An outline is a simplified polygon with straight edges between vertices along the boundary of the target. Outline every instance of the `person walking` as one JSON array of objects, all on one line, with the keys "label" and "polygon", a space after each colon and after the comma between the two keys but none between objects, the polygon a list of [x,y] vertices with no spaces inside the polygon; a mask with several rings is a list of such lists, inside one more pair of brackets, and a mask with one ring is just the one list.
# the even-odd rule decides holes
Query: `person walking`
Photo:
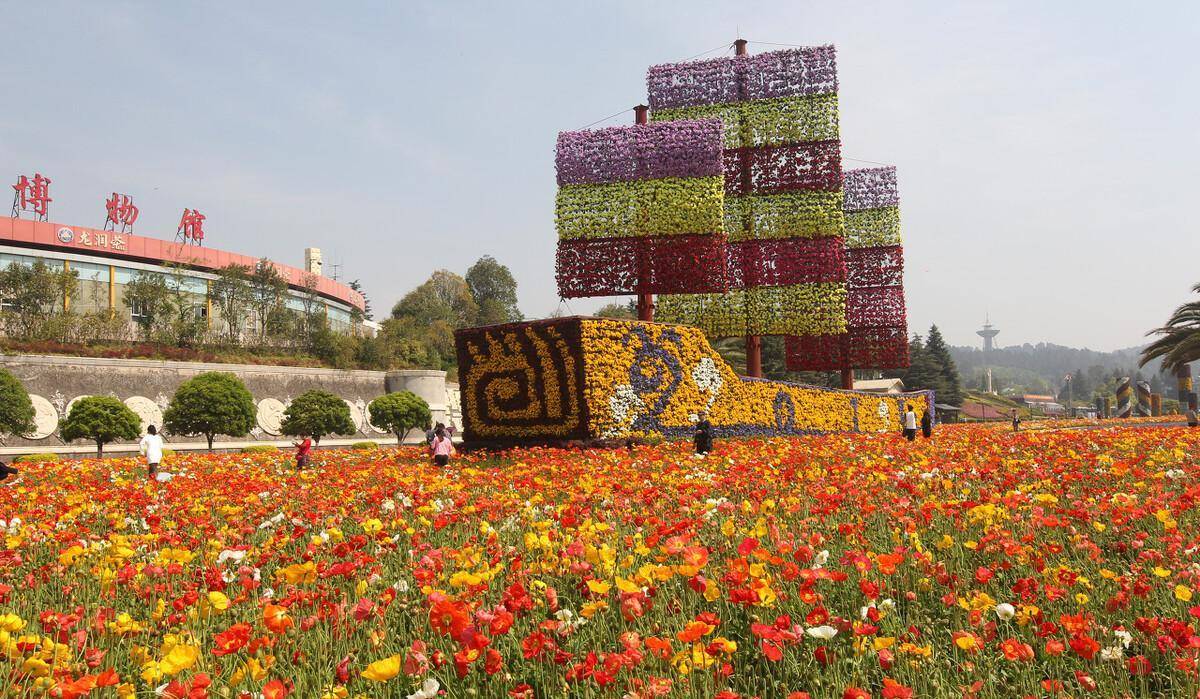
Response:
[{"label": "person walking", "polygon": [[1014,409],[1012,412],[1012,428],[1013,432],[1019,432],[1021,420],[1018,411]]},{"label": "person walking", "polygon": [[147,434],[145,434],[139,443],[139,452],[146,457],[149,478],[153,480],[156,478],[163,454],[163,439],[157,432],[156,426],[151,424],[147,428]]},{"label": "person walking", "polygon": [[19,471],[10,465],[6,465],[0,462],[0,481],[7,479],[11,475],[18,475]]},{"label": "person walking", "polygon": [[903,416],[903,436],[910,442],[914,441],[917,433],[917,418],[914,410],[911,404],[907,404]]},{"label": "person walking", "polygon": [[309,463],[312,444],[312,439],[306,435],[302,441],[293,442],[293,446],[297,449],[296,454],[296,466],[297,470],[301,470],[307,467]]},{"label": "person walking", "polygon": [[432,458],[435,465],[443,467],[448,465],[451,456],[455,454],[455,449],[451,439],[442,423],[438,423],[435,428],[434,435],[429,447]]},{"label": "person walking", "polygon": [[704,456],[711,452],[713,444],[712,430],[712,426],[705,411],[701,411],[698,415],[694,436],[694,445],[695,455]]},{"label": "person walking", "polygon": [[923,436],[926,439],[930,439],[932,434],[933,422],[930,410],[926,409],[923,413],[920,423]]}]

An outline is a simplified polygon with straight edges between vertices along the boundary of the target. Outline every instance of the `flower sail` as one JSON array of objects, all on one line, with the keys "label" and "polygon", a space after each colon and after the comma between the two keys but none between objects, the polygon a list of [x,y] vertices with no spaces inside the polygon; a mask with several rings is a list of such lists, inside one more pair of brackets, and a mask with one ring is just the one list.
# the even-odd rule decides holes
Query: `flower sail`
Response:
[{"label": "flower sail", "polygon": [[847,271],[847,328],[845,333],[818,335],[796,335],[788,338],[786,343],[787,367],[792,370],[886,369],[908,366],[908,347],[905,302],[903,287],[903,253],[901,242],[898,188],[894,166],[846,171],[844,177],[845,238]]},{"label": "flower sail", "polygon": [[844,222],[835,50],[831,45],[650,67],[647,80],[653,123],[671,123],[679,119],[719,118],[724,128],[724,227],[729,239],[729,292],[721,294],[688,294],[660,297],[658,304],[659,319],[700,326],[709,336],[841,334],[846,328],[846,266],[843,242]]},{"label": "flower sail", "polygon": [[724,234],[723,131],[720,120],[703,119],[559,133],[556,151],[558,190],[556,201],[557,254],[556,275],[560,295],[565,298],[652,293],[712,292],[726,289],[726,242]]}]

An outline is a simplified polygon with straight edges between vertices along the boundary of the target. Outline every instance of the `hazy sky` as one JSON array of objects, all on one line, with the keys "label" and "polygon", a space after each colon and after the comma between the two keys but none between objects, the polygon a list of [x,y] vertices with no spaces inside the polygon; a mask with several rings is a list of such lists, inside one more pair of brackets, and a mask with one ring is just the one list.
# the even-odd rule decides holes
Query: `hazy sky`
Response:
[{"label": "hazy sky", "polygon": [[[1194,190],[1200,182],[1200,75],[1195,50],[1200,41],[1200,3],[1192,2],[773,2],[565,2],[228,3],[4,2],[5,36],[0,52],[6,107],[0,111],[0,179],[40,170],[54,179],[51,220],[98,227],[104,219],[103,199],[113,190],[132,194],[142,211],[137,233],[171,238],[184,206],[204,212],[210,245],[300,265],[304,246],[320,246],[346,279],[361,278],[379,316],[437,267],[462,272],[481,254],[491,254],[514,270],[526,316],[544,316],[559,306],[554,284],[553,151],[557,131],[576,129],[645,100],[645,67],[688,58],[746,37],[752,53],[773,49],[765,44],[837,44],[844,155],[899,166],[910,327],[922,331],[936,321],[953,344],[973,344],[986,311],[1001,330],[999,344],[1044,341],[1109,350],[1135,344],[1200,282]],[[601,303],[576,299],[569,309],[588,313]],[[607,123],[630,122],[629,112]]]}]

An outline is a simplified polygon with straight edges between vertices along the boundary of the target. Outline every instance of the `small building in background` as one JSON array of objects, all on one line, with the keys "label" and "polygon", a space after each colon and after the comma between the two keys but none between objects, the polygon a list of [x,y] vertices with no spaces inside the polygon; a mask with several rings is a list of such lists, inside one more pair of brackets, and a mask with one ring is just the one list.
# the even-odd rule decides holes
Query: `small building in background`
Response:
[{"label": "small building in background", "polygon": [[887,378],[882,379],[858,380],[854,381],[854,390],[890,395],[903,393],[905,390],[904,382],[898,378]]},{"label": "small building in background", "polygon": [[1063,415],[1067,413],[1066,408],[1056,401],[1054,396],[1049,395],[1031,394],[1026,394],[1018,397],[1017,401],[1032,410],[1038,410],[1047,415]]}]

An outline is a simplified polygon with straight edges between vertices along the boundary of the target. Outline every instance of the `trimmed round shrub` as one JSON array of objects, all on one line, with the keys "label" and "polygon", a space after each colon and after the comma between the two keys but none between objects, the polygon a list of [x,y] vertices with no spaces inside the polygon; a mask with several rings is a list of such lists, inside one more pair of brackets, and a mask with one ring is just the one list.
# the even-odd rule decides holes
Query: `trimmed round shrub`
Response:
[{"label": "trimmed round shrub", "polygon": [[109,396],[89,396],[76,402],[62,424],[60,434],[63,440],[68,442],[80,439],[93,440],[97,446],[97,456],[102,458],[104,444],[120,440],[131,441],[139,438],[141,426],[139,417],[119,399]]},{"label": "trimmed round shrub", "polygon": [[399,391],[376,398],[368,406],[371,424],[382,430],[386,430],[396,435],[398,443],[402,444],[404,435],[414,428],[425,430],[430,427],[431,413],[427,402],[410,391]]}]

